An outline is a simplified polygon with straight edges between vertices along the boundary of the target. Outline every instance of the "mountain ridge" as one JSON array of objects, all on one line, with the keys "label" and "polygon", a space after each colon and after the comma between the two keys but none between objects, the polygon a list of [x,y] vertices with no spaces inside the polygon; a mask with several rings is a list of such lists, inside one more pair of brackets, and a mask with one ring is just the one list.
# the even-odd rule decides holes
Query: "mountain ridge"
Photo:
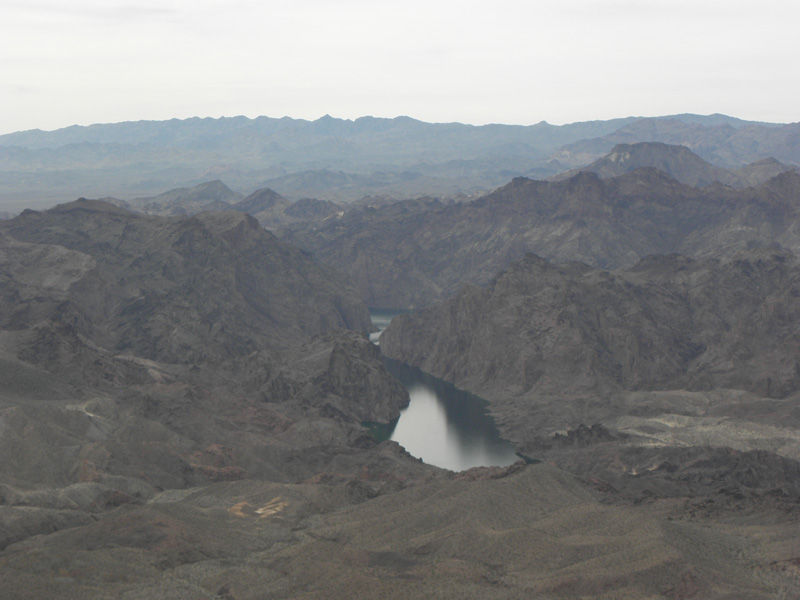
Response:
[{"label": "mountain ridge", "polygon": [[706,187],[716,182],[735,187],[751,187],[756,186],[781,173],[794,169],[771,157],[761,159],[738,169],[726,169],[709,163],[685,146],[678,146],[657,142],[639,142],[631,144],[616,144],[607,155],[586,166],[554,176],[550,180],[562,180],[584,171],[594,172],[605,178],[618,176],[641,167],[652,167],[660,170],[684,184],[696,187]]},{"label": "mountain ridge", "polygon": [[734,168],[772,156],[789,165],[800,164],[800,148],[795,141],[795,126],[744,122],[719,116],[677,115],[669,117],[643,118],[635,117],[560,125],[541,123],[529,126],[497,125],[432,124],[408,118],[342,120],[331,117],[313,121],[242,117],[101,124],[51,132],[19,132],[0,136],[0,169],[4,174],[0,198],[9,208],[27,201],[45,203],[56,197],[114,196],[125,200],[159,194],[164,190],[197,185],[212,174],[240,193],[268,186],[291,200],[310,195],[346,203],[370,195],[409,197],[434,194],[448,196],[492,190],[517,174],[545,178],[592,162],[619,142],[657,141],[688,146],[711,163]]},{"label": "mountain ridge", "polygon": [[800,173],[787,171],[754,188],[736,189],[717,184],[701,189],[683,184],[661,171],[648,166],[606,180],[591,172],[580,172],[565,180],[543,181],[519,177],[502,187],[471,202],[448,204],[437,201],[403,201],[373,208],[348,210],[339,218],[313,224],[296,223],[278,234],[351,277],[365,302],[370,306],[404,308],[419,307],[454,294],[464,284],[482,285],[528,251],[556,262],[580,261],[606,268],[629,266],[650,254],[686,253],[695,256],[719,256],[749,245],[781,245],[795,252],[800,250],[796,196],[800,191]]}]

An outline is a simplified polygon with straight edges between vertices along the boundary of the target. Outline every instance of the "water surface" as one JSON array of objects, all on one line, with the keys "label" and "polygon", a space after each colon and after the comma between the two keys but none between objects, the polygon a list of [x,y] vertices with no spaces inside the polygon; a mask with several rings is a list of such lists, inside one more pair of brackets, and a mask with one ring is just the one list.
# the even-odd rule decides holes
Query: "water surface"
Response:
[{"label": "water surface", "polygon": [[[391,439],[404,446],[409,453],[427,463],[455,471],[459,471],[478,466],[503,466],[511,464],[519,459],[511,443],[501,437],[492,418],[487,411],[488,404],[485,400],[455,387],[451,384],[415,368],[384,357],[386,369],[407,388],[410,398],[409,406],[401,411],[400,418],[388,425],[372,428],[373,434],[380,439]],[[373,322],[382,330],[396,313],[382,311],[377,317],[373,315]]]}]

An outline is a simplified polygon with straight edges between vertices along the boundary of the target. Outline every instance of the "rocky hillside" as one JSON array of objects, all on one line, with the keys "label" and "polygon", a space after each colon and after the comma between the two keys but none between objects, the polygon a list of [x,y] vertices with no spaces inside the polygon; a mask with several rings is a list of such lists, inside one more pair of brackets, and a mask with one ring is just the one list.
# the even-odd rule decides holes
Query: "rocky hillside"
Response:
[{"label": "rocky hillside", "polygon": [[[268,482],[299,482],[329,470],[355,471],[380,464],[407,476],[423,468],[389,444],[376,448],[360,423],[369,420],[391,421],[407,401],[406,391],[383,369],[377,348],[368,341],[369,314],[342,279],[264,231],[253,218],[241,213],[204,213],[192,218],[146,217],[103,202],[81,200],[40,213],[29,211],[4,223],[0,232],[0,460],[0,550],[38,536],[116,518],[164,493],[170,505],[181,490],[249,479]],[[9,575],[4,561],[2,582],[5,597],[24,598],[27,585]],[[156,549],[137,560],[163,560],[167,556]],[[55,560],[69,560],[77,548],[73,543]],[[95,583],[90,579],[81,595],[95,597]],[[123,547],[141,540],[134,534],[119,542]],[[375,493],[386,482],[378,476],[369,493]],[[149,527],[146,517],[133,528]],[[338,502],[350,503],[345,493]]]},{"label": "rocky hillside", "polygon": [[[572,396],[539,405],[523,396],[505,403],[506,431],[542,419],[520,449],[547,462],[451,473],[425,465],[391,442],[375,443],[360,422],[395,418],[408,396],[381,366],[379,349],[365,337],[366,311],[343,279],[260,228],[253,218],[236,211],[175,218],[137,215],[105,202],[78,201],[42,213],[28,212],[0,225],[0,586],[3,598],[179,599],[254,600],[261,598],[390,598],[741,598],[745,600],[797,596],[798,474],[795,407],[784,394],[794,389],[784,354],[795,351],[790,326],[795,296],[776,292],[794,289],[794,259],[778,253],[718,265],[719,276],[698,289],[705,267],[675,257],[617,274],[586,267],[555,267],[531,258],[497,279],[493,288],[523,302],[510,308],[524,318],[528,293],[541,305],[549,294],[566,306],[562,321],[554,309],[544,315],[567,338],[585,335],[584,342],[608,346],[566,361],[566,372],[580,363]],[[673,314],[720,333],[732,365],[707,350],[711,383],[737,385],[752,375],[758,389],[647,392],[662,371],[692,386],[703,386],[693,347],[669,337],[680,332],[691,344],[716,342],[684,331],[687,322],[663,322]],[[661,359],[645,339],[627,336],[624,311],[669,351]],[[581,386],[592,378],[625,397],[577,398]],[[548,437],[554,423],[570,424],[599,412],[610,415],[603,425],[577,427]],[[685,312],[704,306],[716,286],[740,286],[693,321]],[[519,343],[515,331],[532,331],[516,320],[487,342]],[[770,351],[756,327],[777,338],[789,349]],[[635,358],[615,377],[615,357],[624,350]],[[447,318],[475,315],[472,300]],[[549,390],[533,364],[526,377]],[[624,300],[621,306],[595,307],[593,300]],[[544,285],[525,288],[530,271]],[[777,291],[757,306],[762,289]],[[474,344],[465,346],[462,360],[470,360]],[[553,379],[566,375],[548,363]],[[493,324],[488,303],[483,323]]]},{"label": "rocky hillside", "polygon": [[230,208],[253,215],[263,227],[269,230],[276,230],[297,223],[315,223],[343,214],[344,208],[333,202],[311,198],[304,198],[291,202],[285,199],[268,188],[264,188],[253,193],[240,202],[235,204]]},{"label": "rocky hillside", "polygon": [[[249,473],[282,480],[316,473],[317,460],[283,465],[286,453],[307,448],[329,448],[318,458],[323,462],[350,448],[363,433],[361,420],[391,420],[408,399],[404,389],[383,370],[378,352],[365,335],[371,325],[366,309],[337,275],[313,263],[307,255],[280,242],[244,213],[206,213],[190,218],[145,217],[102,202],[81,200],[40,213],[30,211],[5,223],[0,231],[0,314],[2,383],[0,390],[3,430],[0,440],[6,460],[0,468],[7,484],[53,488],[88,481],[104,482],[107,488],[120,476],[124,489],[181,487],[218,479],[239,479]],[[75,449],[62,453],[64,443]]]},{"label": "rocky hillside", "polygon": [[153,197],[136,199],[128,202],[113,198],[103,198],[102,200],[122,208],[149,215],[172,216],[191,216],[210,211],[237,211],[254,216],[265,229],[274,230],[299,222],[314,222],[323,220],[343,212],[345,208],[333,202],[311,198],[303,198],[293,202],[288,200],[270,188],[262,188],[243,198],[220,181],[216,180],[203,183],[191,188],[178,188]]},{"label": "rocky hillside", "polygon": [[552,179],[557,180],[567,179],[579,172],[593,172],[604,178],[619,176],[637,169],[647,167],[659,169],[680,182],[695,187],[704,187],[716,182],[735,187],[750,187],[757,186],[784,172],[796,169],[783,164],[773,158],[766,158],[737,169],[727,169],[716,166],[704,160],[685,146],[678,146],[655,142],[642,142],[634,144],[618,144],[605,156],[586,166],[560,174]]},{"label": "rocky hillside", "polygon": [[797,229],[800,174],[786,172],[755,188],[737,190],[717,184],[702,189],[682,184],[657,169],[644,168],[603,180],[592,172],[579,173],[563,181],[540,181],[521,178],[473,202],[453,204],[418,200],[348,211],[343,217],[312,225],[297,225],[280,235],[311,252],[319,260],[349,274],[367,305],[382,307],[419,307],[456,293],[463,283],[482,284],[529,251],[556,262],[579,261],[608,268],[631,265],[651,254],[684,253],[694,255],[722,256],[748,246],[777,244],[800,251],[800,233]]},{"label": "rocky hillside", "polygon": [[765,398],[787,398],[800,392],[800,338],[795,320],[800,311],[800,264],[792,254],[760,251],[725,260],[696,260],[677,255],[649,257],[629,269],[611,272],[577,263],[558,266],[529,254],[483,288],[467,286],[454,298],[413,314],[399,315],[380,338],[385,355],[418,367],[497,402],[493,406],[517,441],[530,441],[540,433],[637,413],[646,408],[625,405],[628,393],[672,390],[694,392],[731,388]]},{"label": "rocky hillside", "polygon": [[[260,348],[280,348],[329,330],[346,327],[366,331],[370,328],[369,315],[361,303],[334,273],[313,263],[308,257],[265,232],[252,217],[236,212],[203,213],[195,217],[170,219],[140,216],[102,202],[81,200],[40,213],[31,211],[1,224],[12,260],[19,260],[13,268],[31,281],[32,288],[24,293],[5,286],[4,294],[14,294],[13,301],[4,302],[6,325],[40,336],[43,349],[53,328],[68,327],[78,343],[97,346],[116,353],[172,363],[200,364],[246,354]],[[57,269],[67,273],[43,296],[34,283],[49,280],[47,273]],[[45,249],[63,263],[60,269],[55,262],[34,263],[43,253]],[[41,279],[34,278],[30,273],[39,272]]]},{"label": "rocky hillside", "polygon": [[[800,471],[800,336],[796,325],[800,307],[800,262],[790,253],[759,250],[727,259],[691,259],[681,255],[652,256],[624,270],[607,271],[577,263],[555,265],[531,254],[516,262],[484,288],[466,286],[457,296],[420,311],[396,317],[380,338],[384,354],[417,366],[489,400],[491,411],[505,435],[516,441],[520,452],[566,470],[606,495],[607,502],[631,502],[647,511],[667,510],[670,519],[689,520],[715,527],[720,519],[739,524],[750,514],[759,523],[766,513],[794,514],[800,489],[796,484]],[[674,597],[694,597],[696,591],[690,585]],[[758,547],[751,533],[745,535],[747,548]],[[725,593],[708,591],[710,597],[725,597]],[[604,597],[594,590],[586,595]]]}]

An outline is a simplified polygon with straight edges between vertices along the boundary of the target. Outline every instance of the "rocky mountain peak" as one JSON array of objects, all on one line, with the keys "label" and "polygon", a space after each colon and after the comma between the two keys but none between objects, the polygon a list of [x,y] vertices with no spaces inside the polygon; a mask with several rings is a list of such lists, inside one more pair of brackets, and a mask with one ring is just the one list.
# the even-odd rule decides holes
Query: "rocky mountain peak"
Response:
[{"label": "rocky mountain peak", "polygon": [[55,213],[65,213],[79,211],[98,213],[123,214],[130,213],[124,209],[104,200],[92,200],[84,198],[79,198],[72,202],[58,205],[49,210]]},{"label": "rocky mountain peak", "polygon": [[290,204],[290,202],[272,189],[268,188],[261,188],[233,205],[233,208],[253,215],[257,213],[271,209],[276,206],[280,206],[284,208]]},{"label": "rocky mountain peak", "polygon": [[[704,186],[716,181],[729,184],[737,183],[738,179],[726,170],[709,163],[686,147],[658,142],[640,142],[631,144],[617,144],[607,155],[588,165],[577,170],[579,172],[587,171],[595,173],[604,178],[619,176],[639,168],[656,168],[685,184],[695,186]],[[556,177],[560,179],[567,178],[576,171],[572,171]]]}]

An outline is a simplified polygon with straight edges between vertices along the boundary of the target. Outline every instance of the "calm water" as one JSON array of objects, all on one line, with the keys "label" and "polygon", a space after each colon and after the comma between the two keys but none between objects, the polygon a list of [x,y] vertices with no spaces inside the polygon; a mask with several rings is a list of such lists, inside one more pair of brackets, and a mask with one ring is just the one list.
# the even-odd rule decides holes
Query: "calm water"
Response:
[{"label": "calm water", "polygon": [[[384,361],[388,371],[406,386],[411,402],[396,422],[373,429],[373,435],[382,439],[391,439],[404,446],[409,453],[428,463],[455,471],[459,471],[478,466],[503,466],[511,464],[519,459],[510,443],[501,438],[493,420],[487,411],[487,404],[485,400],[456,388],[449,383],[407,365],[385,358]],[[395,314],[388,311],[374,311],[373,322],[382,330]]]}]

